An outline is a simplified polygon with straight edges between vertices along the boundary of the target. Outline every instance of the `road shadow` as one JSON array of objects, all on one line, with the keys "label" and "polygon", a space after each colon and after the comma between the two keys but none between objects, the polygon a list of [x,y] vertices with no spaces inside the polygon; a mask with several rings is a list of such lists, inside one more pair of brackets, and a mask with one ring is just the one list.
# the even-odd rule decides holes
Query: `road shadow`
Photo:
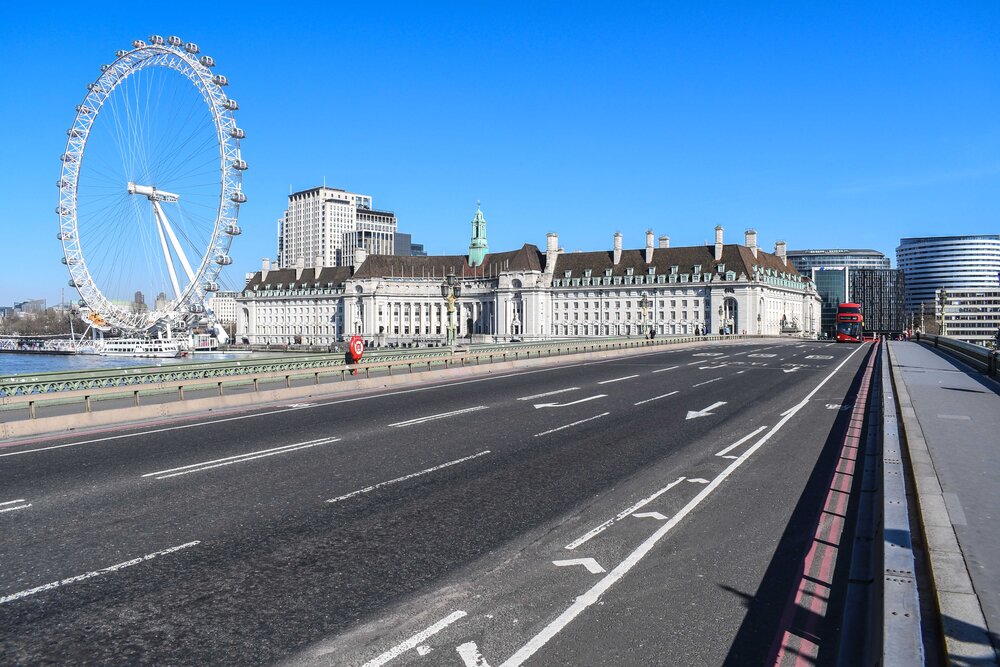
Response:
[{"label": "road shadow", "polygon": [[[950,366],[952,370],[968,377],[982,387],[986,391],[978,392],[974,390],[952,387],[940,387],[954,391],[975,393],[990,393],[996,395],[1000,395],[1000,383],[982,372],[970,367],[964,362],[930,345],[925,345],[925,348],[934,354]],[[912,370],[936,370],[917,366],[906,366],[900,368],[908,368]]]},{"label": "road shadow", "polygon": [[[803,574],[803,562],[811,545],[838,462],[842,445],[851,419],[851,411],[842,411],[838,415],[825,441],[804,489],[800,496],[758,588],[752,595],[723,586],[721,588],[740,597],[748,610],[723,664],[736,666],[765,664],[772,657],[773,648],[785,629],[782,616],[790,597],[796,591]],[[796,629],[812,628],[813,632],[806,638],[820,645],[818,665],[833,665],[836,660],[836,647],[851,559],[850,546],[853,541],[853,533],[864,453],[859,450],[856,469],[841,542],[844,547],[838,556],[833,576],[834,586],[829,599],[825,617],[801,608],[797,610],[789,628]],[[854,403],[860,390],[868,358],[858,366],[844,402]],[[868,428],[867,413],[861,440],[863,448]],[[867,355],[875,354],[873,345]]]},{"label": "road shadow", "polygon": [[991,655],[987,656],[978,655],[974,657],[950,654],[946,657],[948,665],[956,667],[994,667],[1000,663],[1000,636],[993,632],[984,632],[982,628],[947,615],[941,615],[941,626],[945,636],[951,639],[976,646],[982,646],[988,649]]}]

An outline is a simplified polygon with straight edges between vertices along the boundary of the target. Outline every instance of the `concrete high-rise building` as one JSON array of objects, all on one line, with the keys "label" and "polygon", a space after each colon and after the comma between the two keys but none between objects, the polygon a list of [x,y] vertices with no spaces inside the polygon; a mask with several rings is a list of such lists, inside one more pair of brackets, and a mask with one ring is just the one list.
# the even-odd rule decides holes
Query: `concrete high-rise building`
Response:
[{"label": "concrete high-rise building", "polygon": [[890,259],[880,252],[869,249],[808,249],[804,250],[791,250],[787,252],[788,259],[802,275],[809,275],[812,268],[817,267],[825,268],[838,267],[883,269],[890,269]]},{"label": "concrete high-rise building", "polygon": [[370,253],[391,254],[397,223],[394,213],[372,209],[372,196],[352,193],[340,189],[323,186],[290,194],[288,200],[288,208],[278,222],[278,268],[317,268],[348,265],[352,260],[355,249],[364,248]]},{"label": "concrete high-rise building", "polygon": [[922,303],[933,310],[936,290],[944,289],[948,292],[989,290],[1000,287],[1000,235],[967,235],[959,236],[919,237],[903,238],[896,250],[897,267],[905,272],[906,280],[906,310],[910,313],[918,312]]}]

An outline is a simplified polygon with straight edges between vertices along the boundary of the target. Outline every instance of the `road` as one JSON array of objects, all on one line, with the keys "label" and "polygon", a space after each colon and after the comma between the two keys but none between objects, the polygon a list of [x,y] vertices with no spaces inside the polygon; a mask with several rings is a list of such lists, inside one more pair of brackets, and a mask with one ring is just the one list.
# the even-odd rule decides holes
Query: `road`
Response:
[{"label": "road", "polygon": [[[0,663],[201,664],[489,665],[758,664],[778,647],[824,501],[870,348],[771,340],[664,350],[607,361],[560,363],[551,367],[273,407],[234,415],[0,447]],[[810,629],[821,655],[834,642],[839,588],[828,593],[830,609]]]}]

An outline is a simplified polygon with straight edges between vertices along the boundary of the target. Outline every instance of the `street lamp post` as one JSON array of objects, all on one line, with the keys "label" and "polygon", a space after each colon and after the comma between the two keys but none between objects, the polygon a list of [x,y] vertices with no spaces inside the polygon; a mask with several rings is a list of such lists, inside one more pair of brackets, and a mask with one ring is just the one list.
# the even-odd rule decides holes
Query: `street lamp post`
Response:
[{"label": "street lamp post", "polygon": [[642,328],[644,335],[648,335],[647,326],[647,312],[652,304],[647,295],[643,294],[642,298],[639,304],[642,312]]},{"label": "street lamp post", "polygon": [[461,288],[458,277],[453,273],[449,273],[441,286],[442,297],[446,300],[448,306],[447,343],[449,347],[454,347],[456,340],[455,317],[455,305],[457,300],[461,294]]}]

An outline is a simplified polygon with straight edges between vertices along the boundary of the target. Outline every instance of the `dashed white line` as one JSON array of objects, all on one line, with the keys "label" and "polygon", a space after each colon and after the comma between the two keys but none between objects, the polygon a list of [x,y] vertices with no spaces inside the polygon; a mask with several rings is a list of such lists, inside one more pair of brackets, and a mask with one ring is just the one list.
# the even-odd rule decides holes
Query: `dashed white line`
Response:
[{"label": "dashed white line", "polygon": [[601,418],[610,414],[610,412],[605,412],[589,418],[581,420],[568,424],[536,434],[532,437],[538,437],[553,433],[574,426],[595,420]]},{"label": "dashed white line", "polygon": [[201,541],[194,541],[159,551],[137,558],[94,571],[60,580],[9,595],[0,597],[0,604],[4,604],[63,586],[113,572],[142,563],[149,560],[197,545]]},{"label": "dashed white line", "polygon": [[[742,438],[736,442],[720,451],[715,454],[718,457],[725,457],[731,451],[767,428],[768,426],[764,425]],[[734,459],[738,457],[733,456]]]},{"label": "dashed white line", "polygon": [[462,660],[465,667],[490,667],[489,663],[481,654],[475,641],[470,641],[457,646],[456,650]]},{"label": "dashed white line", "polygon": [[797,411],[808,404],[809,400],[841,369],[860,348],[858,348],[796,405],[796,409],[781,420],[707,485],[673,517],[649,537],[615,568],[582,595],[578,596],[570,606],[534,636],[499,667],[519,667],[585,610],[600,600],[601,596],[620,580],[652,550],[654,546],[700,504],[730,475],[746,461],[776,433],[780,430]]},{"label": "dashed white line", "polygon": [[637,374],[634,375],[626,376],[607,380],[598,382],[600,385],[617,382],[635,378],[640,376]]},{"label": "dashed white line", "polygon": [[637,406],[640,405],[667,397],[671,396],[679,392],[676,390],[665,394],[633,403]]},{"label": "dashed white line", "polygon": [[398,428],[407,426],[420,424],[449,417],[468,413],[481,410],[488,409],[488,406],[481,405],[449,412],[426,416],[391,424],[388,426]]},{"label": "dashed white line", "polygon": [[[19,499],[10,501],[0,502],[0,513],[24,509],[32,506],[31,502],[27,504],[25,499]],[[3,507],[7,505],[17,505],[10,507]],[[26,503],[22,504],[18,505],[18,503]]]},{"label": "dashed white line", "polygon": [[537,399],[559,394],[571,391],[579,390],[579,387],[571,387],[557,390],[518,398],[517,401],[524,401]]},{"label": "dashed white line", "polygon": [[564,547],[566,550],[574,550],[615,523],[631,515],[646,505],[685,480],[685,477],[681,477],[674,481],[619,513],[610,519],[600,524],[593,529]]},{"label": "dashed white line", "polygon": [[718,377],[711,380],[710,380],[692,385],[692,387],[698,387],[704,385],[723,379],[722,377]]},{"label": "dashed white line", "polygon": [[670,367],[656,370],[652,371],[652,373],[656,373],[665,372],[671,370],[673,370],[679,367],[675,365]]},{"label": "dashed white line", "polygon": [[328,437],[311,441],[307,441],[265,450],[260,450],[209,461],[202,462],[165,470],[144,474],[142,478],[151,477],[161,479],[198,472],[215,468],[290,452],[339,441],[339,438]]},{"label": "dashed white line", "polygon": [[394,479],[378,483],[326,501],[329,503],[336,503],[353,497],[359,495],[373,491],[386,486],[398,483],[461,463],[489,454],[492,450],[484,450],[482,452],[451,461]]},{"label": "dashed white line", "polygon": [[428,638],[436,634],[458,620],[466,616],[468,612],[457,610],[425,629],[419,632],[375,658],[365,663],[362,667],[381,667],[400,655],[416,647]]}]

